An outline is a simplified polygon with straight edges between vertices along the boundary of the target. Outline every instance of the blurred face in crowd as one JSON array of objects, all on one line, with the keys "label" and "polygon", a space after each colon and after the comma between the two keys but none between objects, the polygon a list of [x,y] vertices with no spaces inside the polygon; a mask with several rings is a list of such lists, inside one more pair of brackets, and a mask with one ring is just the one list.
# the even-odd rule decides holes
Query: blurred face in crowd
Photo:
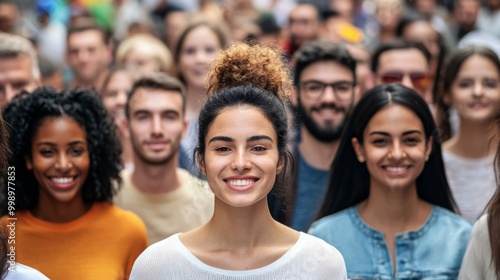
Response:
[{"label": "blurred face in crowd", "polygon": [[142,163],[152,165],[160,165],[168,163],[173,160],[177,161],[177,154],[180,146],[180,142],[185,132],[187,125],[184,119],[183,110],[183,102],[181,94],[178,91],[170,90],[143,88],[138,88],[130,101],[130,112],[129,125],[130,137],[135,155]]},{"label": "blurred face in crowd", "polygon": [[376,0],[376,12],[375,16],[377,20],[380,25],[381,29],[386,30],[393,30],[395,29],[400,18],[403,12],[403,8],[401,0]]},{"label": "blurred face in crowd", "polygon": [[500,74],[496,65],[490,59],[480,55],[474,54],[465,60],[462,64],[458,73],[451,86],[450,92],[445,97],[457,111],[463,121],[471,122],[479,124],[484,123],[488,124],[495,120],[499,114],[500,110]]},{"label": "blurred face in crowd", "polygon": [[72,34],[68,37],[67,44],[67,61],[73,72],[77,81],[81,83],[86,83],[93,84],[107,68],[111,60],[111,56],[110,51],[100,31],[96,30],[85,30],[87,31],[77,32]]},{"label": "blurred face in crowd", "polygon": [[320,30],[320,25],[318,12],[315,7],[311,4],[299,4],[290,12],[289,17],[289,30],[292,42],[294,45],[299,46],[306,42],[311,41],[318,38]]},{"label": "blurred face in crowd", "polygon": [[0,32],[11,33],[15,31],[14,29],[16,24],[19,20],[20,16],[19,10],[15,4],[13,3],[0,3]]},{"label": "blurred face in crowd", "polygon": [[467,27],[471,27],[475,24],[479,12],[480,4],[478,0],[459,0],[456,7],[455,11],[455,15],[456,19],[460,25]]},{"label": "blurred face in crowd", "polygon": [[422,13],[423,15],[430,16],[434,13],[434,9],[435,10],[437,5],[436,0],[418,0],[414,1],[415,5],[415,9],[416,8],[418,12]]},{"label": "blurred face in crowd", "polygon": [[188,19],[187,13],[182,11],[174,11],[176,12],[171,12],[165,16],[165,22],[166,44],[170,50],[174,50],[178,39]]},{"label": "blurred face in crowd", "polygon": [[305,68],[300,75],[300,80],[298,89],[298,107],[304,125],[308,132],[315,138],[323,142],[331,142],[339,139],[345,123],[347,114],[353,105],[355,91],[358,91],[358,87],[354,85],[354,78],[351,70],[336,62],[332,61],[319,61],[311,64]]},{"label": "blurred face in crowd", "polygon": [[139,73],[146,74],[155,72],[160,71],[160,66],[159,62],[152,51],[148,46],[142,45],[137,45],[132,49],[128,52],[125,58],[125,65],[131,69],[133,69]]},{"label": "blurred face in crowd", "polygon": [[133,85],[133,78],[125,71],[117,71],[110,77],[108,82],[102,92],[102,100],[104,105],[111,114],[116,118],[120,118],[125,116],[124,112],[127,99],[127,95]]},{"label": "blurred face in crowd", "polygon": [[187,34],[181,47],[178,69],[186,83],[187,88],[193,87],[196,88],[205,88],[204,80],[209,66],[213,60],[217,51],[221,50],[222,47],[216,34],[208,26],[199,26],[193,29]]},{"label": "blurred face in crowd", "polygon": [[396,49],[383,52],[379,58],[378,67],[375,74],[375,85],[394,83],[399,83],[418,92],[429,104],[432,102],[432,97],[429,91],[428,91],[430,83],[429,74],[429,65],[423,53],[417,49],[414,48],[410,49]]},{"label": "blurred face in crowd", "polygon": [[33,64],[29,56],[25,55],[18,55],[20,56],[8,57],[0,57],[0,107],[4,106],[11,101],[14,96],[24,90],[28,91],[32,91],[39,85],[39,81],[34,77]]},{"label": "blurred face in crowd", "polygon": [[417,21],[410,24],[405,28],[403,32],[402,37],[408,40],[421,43],[428,49],[432,56],[430,68],[432,73],[436,71],[438,64],[439,55],[441,48],[439,44],[439,35],[429,22],[425,21]]},{"label": "blurred face in crowd", "polygon": [[370,54],[368,50],[364,46],[360,46],[352,44],[344,44],[348,50],[350,54],[356,62],[356,76],[359,87],[359,94],[355,95],[354,103],[356,104],[357,102],[367,89],[371,89],[374,85],[372,74],[370,68]]}]

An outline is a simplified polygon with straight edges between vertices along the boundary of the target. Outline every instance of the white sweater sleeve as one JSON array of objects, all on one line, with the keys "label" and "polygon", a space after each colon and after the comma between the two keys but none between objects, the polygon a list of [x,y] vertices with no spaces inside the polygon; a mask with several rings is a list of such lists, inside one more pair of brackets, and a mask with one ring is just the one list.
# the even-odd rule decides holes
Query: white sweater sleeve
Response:
[{"label": "white sweater sleeve", "polygon": [[459,276],[459,280],[478,280],[476,279],[492,280],[497,279],[495,276],[494,268],[491,264],[491,251],[487,220],[487,215],[484,215],[475,223],[464,257]]}]

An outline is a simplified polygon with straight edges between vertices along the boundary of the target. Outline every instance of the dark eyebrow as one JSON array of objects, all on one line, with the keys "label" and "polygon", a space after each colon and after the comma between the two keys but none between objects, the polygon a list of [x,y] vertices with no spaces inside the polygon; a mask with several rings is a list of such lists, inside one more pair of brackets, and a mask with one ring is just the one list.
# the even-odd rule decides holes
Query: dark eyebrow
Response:
[{"label": "dark eyebrow", "polygon": [[216,136],[212,138],[211,138],[208,143],[210,144],[211,143],[217,141],[229,142],[233,142],[234,141],[233,138],[225,136]]},{"label": "dark eyebrow", "polygon": [[[272,142],[273,142],[272,138],[266,135],[257,135],[247,138],[246,143],[260,140],[268,140]],[[209,144],[216,141],[230,142],[233,142],[234,140],[233,138],[225,136],[216,136],[212,138],[208,141]]]},{"label": "dark eyebrow", "polygon": [[251,142],[261,140],[270,140],[268,141],[273,142],[272,138],[266,135],[254,135],[256,136],[252,136],[248,138],[246,142]]},{"label": "dark eyebrow", "polygon": [[[57,146],[55,143],[51,142],[40,142],[36,145],[38,146],[42,145]],[[73,141],[68,144],[69,146],[81,144],[85,144],[85,141],[84,141],[76,140],[78,141]]]},{"label": "dark eyebrow", "polygon": [[[370,135],[375,135],[390,136],[390,134],[386,132],[380,131],[374,131],[369,134]],[[420,134],[422,134],[422,132],[418,130],[409,130],[411,131],[406,131],[401,135],[406,135],[415,133]]]}]

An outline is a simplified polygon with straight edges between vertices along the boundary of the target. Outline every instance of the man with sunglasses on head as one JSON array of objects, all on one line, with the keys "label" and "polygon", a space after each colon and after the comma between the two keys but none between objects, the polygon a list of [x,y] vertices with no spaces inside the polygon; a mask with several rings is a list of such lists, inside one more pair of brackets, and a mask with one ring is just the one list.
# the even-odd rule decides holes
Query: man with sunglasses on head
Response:
[{"label": "man with sunglasses on head", "polygon": [[356,63],[344,46],[328,41],[313,41],[302,46],[294,56],[294,91],[293,102],[296,108],[299,124],[300,140],[294,145],[293,150],[295,165],[295,180],[291,180],[292,184],[290,201],[283,202],[272,195],[269,200],[272,213],[275,218],[297,230],[306,231],[314,220],[326,193],[329,170],[338,148],[340,137],[348,115],[354,104],[355,97],[358,93],[359,89],[356,82]]},{"label": "man with sunglasses on head", "polygon": [[394,83],[399,83],[414,90],[421,95],[428,104],[433,104],[431,87],[431,82],[429,72],[431,55],[429,51],[420,43],[398,39],[390,42],[380,44],[375,50],[372,56],[371,67],[375,80],[375,85]]}]

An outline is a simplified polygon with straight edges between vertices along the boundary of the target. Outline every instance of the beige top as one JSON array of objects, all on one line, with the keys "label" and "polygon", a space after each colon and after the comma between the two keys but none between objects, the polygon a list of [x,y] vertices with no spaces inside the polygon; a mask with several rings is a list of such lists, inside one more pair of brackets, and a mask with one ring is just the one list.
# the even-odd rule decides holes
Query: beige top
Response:
[{"label": "beige top", "polygon": [[115,197],[114,201],[116,205],[124,209],[131,211],[140,217],[146,225],[149,243],[152,244],[168,237],[176,233],[180,233],[188,231],[205,223],[212,217],[214,206],[214,197],[206,182],[193,176],[183,169],[177,169],[182,183],[181,187],[171,192],[160,194],[149,194],[141,192],[131,181],[131,173],[127,171],[122,171],[121,176],[123,181],[121,189]]}]

